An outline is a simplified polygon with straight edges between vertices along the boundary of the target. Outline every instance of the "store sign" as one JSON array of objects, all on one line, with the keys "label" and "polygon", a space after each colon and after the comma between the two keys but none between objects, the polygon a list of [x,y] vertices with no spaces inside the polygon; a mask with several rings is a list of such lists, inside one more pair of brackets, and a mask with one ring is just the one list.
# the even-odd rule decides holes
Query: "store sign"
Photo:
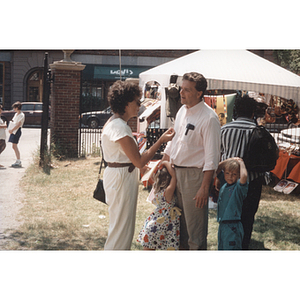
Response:
[{"label": "store sign", "polygon": [[148,67],[137,67],[133,66],[131,67],[125,66],[121,68],[121,70],[116,66],[94,66],[94,78],[97,79],[120,79],[120,72],[121,74],[122,80],[126,79],[127,78],[138,78],[140,73],[145,71],[149,69]]},{"label": "store sign", "polygon": [[[134,73],[131,69],[124,69],[122,70],[121,71],[121,76],[127,76],[131,77]],[[120,76],[120,70],[110,70],[110,74],[112,75],[116,75]]]}]

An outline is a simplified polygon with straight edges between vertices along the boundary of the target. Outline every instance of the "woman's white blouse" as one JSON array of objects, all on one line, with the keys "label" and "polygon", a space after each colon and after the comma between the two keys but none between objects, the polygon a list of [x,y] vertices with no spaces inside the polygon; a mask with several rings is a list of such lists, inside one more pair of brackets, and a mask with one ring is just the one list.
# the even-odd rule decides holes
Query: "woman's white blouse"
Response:
[{"label": "woman's white blouse", "polygon": [[124,152],[118,140],[126,136],[132,137],[136,143],[136,140],[133,135],[131,129],[123,119],[118,118],[109,122],[104,128],[101,136],[102,142],[102,147],[105,161],[108,162],[129,163],[131,162]]}]

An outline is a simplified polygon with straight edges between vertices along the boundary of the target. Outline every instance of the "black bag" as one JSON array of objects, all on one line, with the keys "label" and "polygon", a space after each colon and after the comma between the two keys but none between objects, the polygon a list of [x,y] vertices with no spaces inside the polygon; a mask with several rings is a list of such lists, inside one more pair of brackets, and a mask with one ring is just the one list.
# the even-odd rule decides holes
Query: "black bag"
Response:
[{"label": "black bag", "polygon": [[101,179],[99,179],[96,187],[94,191],[93,196],[95,199],[100,201],[106,204],[106,200],[105,193],[103,185],[103,180]]},{"label": "black bag", "polygon": [[248,171],[255,172],[262,172],[260,173],[267,172],[273,170],[276,165],[276,162],[279,156],[279,149],[273,137],[269,132],[264,126],[256,126],[253,130],[250,137],[243,159],[246,167]]},{"label": "black bag", "polygon": [[101,169],[102,171],[102,166],[103,162],[105,165],[104,156],[103,158],[103,153],[101,145],[101,140],[100,142],[100,147],[102,154],[102,159],[100,165],[99,171],[99,175],[98,182],[93,194],[93,197],[97,200],[103,203],[107,204],[106,202],[106,198],[104,189],[103,185],[103,181],[104,180],[100,179]]}]

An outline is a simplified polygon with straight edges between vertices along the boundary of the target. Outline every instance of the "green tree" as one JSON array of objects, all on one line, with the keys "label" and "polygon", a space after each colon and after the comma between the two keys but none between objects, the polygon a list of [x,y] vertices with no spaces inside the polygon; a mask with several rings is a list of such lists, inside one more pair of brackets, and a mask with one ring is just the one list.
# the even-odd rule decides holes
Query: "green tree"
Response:
[{"label": "green tree", "polygon": [[292,71],[299,75],[300,73],[300,50],[291,50],[291,59],[290,63],[291,71]]},{"label": "green tree", "polygon": [[285,68],[299,75],[300,75],[300,50],[274,50],[273,53],[274,53],[275,61],[276,63]]}]

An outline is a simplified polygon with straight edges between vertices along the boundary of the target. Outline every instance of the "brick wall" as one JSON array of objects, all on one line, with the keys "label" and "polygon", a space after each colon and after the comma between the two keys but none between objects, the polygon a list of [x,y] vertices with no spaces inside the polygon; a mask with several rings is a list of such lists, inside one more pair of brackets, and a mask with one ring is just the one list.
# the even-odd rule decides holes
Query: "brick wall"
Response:
[{"label": "brick wall", "polygon": [[80,96],[80,72],[67,70],[54,70],[54,74],[55,78],[52,86],[51,107],[51,139],[57,147],[57,150],[63,155],[67,157],[78,157],[78,130],[79,118]]}]

